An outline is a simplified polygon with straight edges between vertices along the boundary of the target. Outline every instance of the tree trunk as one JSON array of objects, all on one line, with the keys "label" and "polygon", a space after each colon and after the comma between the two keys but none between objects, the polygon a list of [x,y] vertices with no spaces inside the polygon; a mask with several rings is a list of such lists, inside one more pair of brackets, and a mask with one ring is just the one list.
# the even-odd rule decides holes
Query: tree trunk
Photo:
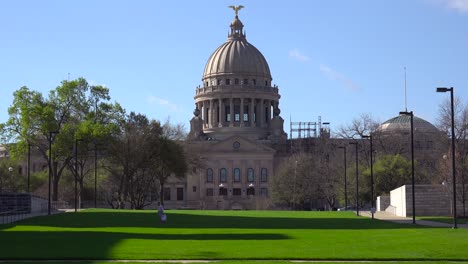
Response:
[{"label": "tree trunk", "polygon": [[160,182],[160,203],[164,208],[164,182]]}]

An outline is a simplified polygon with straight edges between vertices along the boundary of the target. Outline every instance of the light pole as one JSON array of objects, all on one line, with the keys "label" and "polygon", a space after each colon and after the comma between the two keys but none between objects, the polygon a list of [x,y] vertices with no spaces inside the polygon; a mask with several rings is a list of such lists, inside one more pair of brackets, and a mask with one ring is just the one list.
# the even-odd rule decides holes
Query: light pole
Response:
[{"label": "light pole", "polygon": [[293,194],[293,210],[296,210],[296,200],[295,202],[296,196],[296,186],[297,170],[297,162],[298,164],[297,159],[295,162],[294,177]]},{"label": "light pole", "polygon": [[354,142],[349,142],[350,145],[355,145],[355,149],[356,163],[356,211],[358,217],[359,215],[359,190],[358,173],[358,142],[356,141]]},{"label": "light pole", "polygon": [[30,193],[30,166],[31,150],[31,146],[29,142],[28,143],[28,153],[27,170],[27,193]]},{"label": "light pole", "polygon": [[456,177],[455,156],[455,137],[454,110],[454,88],[452,87],[450,88],[440,87],[436,89],[436,92],[446,92],[450,91],[451,99],[451,134],[452,156],[452,166],[453,188],[453,228],[455,229],[458,227],[457,224],[456,197]]},{"label": "light pole", "polygon": [[13,167],[9,167],[8,169],[9,173],[10,181],[12,177]]},{"label": "light pole", "polygon": [[75,187],[75,199],[74,204],[75,208],[74,208],[76,213],[77,211],[78,205],[77,207],[78,201],[78,192],[77,188],[78,176],[78,142],[83,140],[81,139],[76,139],[75,142]]},{"label": "light pole", "polygon": [[370,135],[363,135],[362,138],[368,138],[370,141],[370,155],[371,173],[371,211],[372,219],[374,219],[375,208],[374,205],[374,183],[373,164],[373,145],[372,134],[368,134]]},{"label": "light pole", "polygon": [[347,153],[346,150],[347,149],[346,146],[341,146],[338,148],[343,149],[344,159],[344,186],[345,204],[345,209],[346,211],[348,206],[347,191],[347,170],[346,153]]},{"label": "light pole", "polygon": [[57,131],[49,131],[49,139],[48,137],[49,145],[49,157],[48,162],[49,170],[48,189],[48,215],[52,214],[51,213],[51,186],[52,170],[52,166],[51,161],[52,163],[52,135],[60,133]]},{"label": "light pole", "polygon": [[415,214],[415,185],[414,164],[414,124],[413,119],[414,121],[414,116],[413,111],[401,111],[399,115],[403,115],[410,116],[410,125],[411,145],[411,158],[412,176],[412,180],[411,178],[412,184],[412,223],[416,225]]},{"label": "light pole", "polygon": [[94,208],[97,208],[97,145],[95,141],[94,144]]}]

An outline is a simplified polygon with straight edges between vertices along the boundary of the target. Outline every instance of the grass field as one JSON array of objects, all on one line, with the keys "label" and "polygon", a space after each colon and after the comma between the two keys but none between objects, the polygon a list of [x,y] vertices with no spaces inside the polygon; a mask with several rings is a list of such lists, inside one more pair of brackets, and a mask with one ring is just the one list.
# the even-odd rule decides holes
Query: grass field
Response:
[{"label": "grass field", "polygon": [[[0,259],[85,259],[90,260],[123,259],[127,260],[158,259],[266,260],[258,264],[271,263],[271,260],[309,260],[393,260],[468,261],[468,229],[433,228],[392,223],[356,216],[351,212],[294,212],[262,211],[168,211],[168,222],[164,224],[158,223],[156,211],[86,210],[78,213],[68,213],[27,219],[14,225],[0,226]],[[221,263],[239,263],[230,261]]]},{"label": "grass field", "polygon": [[[453,222],[453,218],[451,217],[433,216],[421,216],[416,218],[420,220],[425,220],[437,222],[452,224]],[[457,223],[460,224],[467,224],[468,222],[468,218],[460,217],[457,218]]]}]

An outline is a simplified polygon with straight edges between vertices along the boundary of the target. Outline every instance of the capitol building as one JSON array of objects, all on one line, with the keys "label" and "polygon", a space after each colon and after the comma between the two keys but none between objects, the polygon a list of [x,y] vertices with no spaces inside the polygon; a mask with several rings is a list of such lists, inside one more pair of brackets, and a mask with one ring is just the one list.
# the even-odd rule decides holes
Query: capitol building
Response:
[{"label": "capitol building", "polygon": [[282,145],[288,138],[283,129],[284,120],[281,118],[279,105],[280,99],[279,87],[273,84],[270,69],[266,59],[258,49],[247,41],[243,25],[236,12],[236,16],[229,26],[230,30],[227,41],[216,49],[208,59],[203,73],[202,84],[195,89],[195,104],[194,115],[190,122],[190,130],[186,146],[199,155],[200,165],[196,170],[189,172],[184,182],[175,182],[167,190],[166,207],[176,207],[183,206],[208,209],[260,209],[268,200],[271,179],[279,159],[275,145]]}]

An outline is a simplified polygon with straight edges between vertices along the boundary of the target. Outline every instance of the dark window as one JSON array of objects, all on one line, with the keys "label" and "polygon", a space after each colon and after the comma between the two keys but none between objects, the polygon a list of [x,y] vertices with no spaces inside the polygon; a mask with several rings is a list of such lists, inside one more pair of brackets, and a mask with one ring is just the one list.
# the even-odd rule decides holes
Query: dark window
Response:
[{"label": "dark window", "polygon": [[235,105],[234,108],[234,121],[238,122],[239,120],[240,122],[240,107],[239,105]]},{"label": "dark window", "polygon": [[256,85],[256,79],[253,79],[253,85]]},{"label": "dark window", "polygon": [[266,188],[261,188],[260,191],[260,196],[268,196],[268,189]]},{"label": "dark window", "polygon": [[206,196],[213,196],[213,189],[211,188],[207,188],[206,191]]},{"label": "dark window", "polygon": [[255,195],[255,188],[254,187],[251,187],[247,188],[247,195]]},{"label": "dark window", "polygon": [[234,174],[233,178],[234,182],[240,182],[241,176],[241,172],[239,168],[235,168],[233,172],[233,176]]},{"label": "dark window", "polygon": [[230,79],[226,79],[226,85],[230,85]]},{"label": "dark window", "polygon": [[195,186],[192,187],[194,193],[195,192],[197,191],[197,187]]},{"label": "dark window", "polygon": [[235,84],[238,85],[239,83],[239,79],[236,78],[235,80]]},{"label": "dark window", "polygon": [[268,81],[265,81],[265,86],[268,86]]},{"label": "dark window", "polygon": [[210,168],[207,169],[206,178],[206,182],[213,182],[213,170]]},{"label": "dark window", "polygon": [[184,197],[183,188],[177,188],[177,200],[180,201],[184,199]]},{"label": "dark window", "polygon": [[233,195],[236,196],[240,196],[241,194],[241,189],[239,188],[233,188]]},{"label": "dark window", "polygon": [[267,182],[268,180],[268,172],[266,168],[262,168],[261,171],[261,182]]},{"label": "dark window", "polygon": [[230,111],[230,106],[225,106],[225,111],[226,115],[225,116],[225,120],[226,122],[230,122],[230,116],[231,118]]},{"label": "dark window", "polygon": [[221,187],[219,189],[219,196],[227,196],[227,188]]},{"label": "dark window", "polygon": [[169,188],[164,188],[163,194],[164,196],[164,200],[169,201],[171,200],[171,189]]},{"label": "dark window", "polygon": [[206,86],[209,86],[209,84],[210,83],[206,82]]},{"label": "dark window", "polygon": [[220,85],[221,84],[221,80],[219,79],[217,79],[217,85]]},{"label": "dark window", "polygon": [[247,172],[247,178],[248,182],[254,182],[255,178],[254,177],[254,170],[253,168],[249,168]]},{"label": "dark window", "polygon": [[219,173],[220,181],[221,182],[227,182],[227,170],[225,168],[221,168],[223,169],[220,169],[220,175]]},{"label": "dark window", "polygon": [[22,175],[22,168],[21,165],[18,169],[18,174]]},{"label": "dark window", "polygon": [[243,84],[247,85],[248,83],[248,79],[244,79],[243,82]]},{"label": "dark window", "polygon": [[244,110],[243,119],[245,121],[249,121],[249,117],[248,112],[249,114],[249,108],[248,106],[244,106]]}]

